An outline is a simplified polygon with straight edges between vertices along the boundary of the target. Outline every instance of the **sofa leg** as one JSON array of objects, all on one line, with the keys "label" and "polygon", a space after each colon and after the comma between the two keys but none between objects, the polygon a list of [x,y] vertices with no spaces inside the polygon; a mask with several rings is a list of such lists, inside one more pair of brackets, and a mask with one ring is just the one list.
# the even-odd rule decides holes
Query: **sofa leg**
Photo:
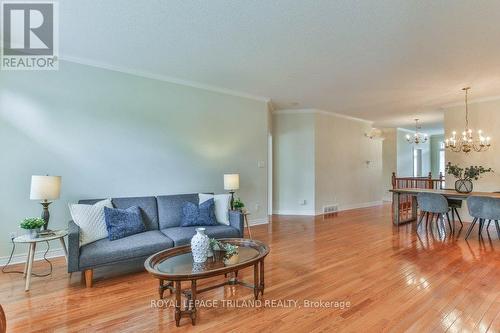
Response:
[{"label": "sofa leg", "polygon": [[91,269],[89,269],[84,271],[85,279],[85,283],[87,288],[91,288],[93,283],[93,270]]}]

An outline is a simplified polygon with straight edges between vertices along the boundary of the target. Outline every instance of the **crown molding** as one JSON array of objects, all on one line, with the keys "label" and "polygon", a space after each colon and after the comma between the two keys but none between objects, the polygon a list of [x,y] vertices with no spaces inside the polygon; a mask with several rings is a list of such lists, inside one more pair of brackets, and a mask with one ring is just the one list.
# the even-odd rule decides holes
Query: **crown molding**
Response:
[{"label": "crown molding", "polygon": [[349,116],[329,111],[326,111],[318,109],[282,109],[280,110],[274,110],[273,113],[278,115],[283,114],[318,114],[331,116],[356,121],[362,122],[370,124],[373,124],[373,121],[368,120]]},{"label": "crown molding", "polygon": [[267,97],[249,94],[247,93],[211,85],[188,80],[180,79],[168,76],[142,71],[136,70],[89,60],[71,56],[64,56],[60,55],[59,59],[67,62],[79,64],[102,69],[128,74],[145,78],[181,85],[227,95],[260,101],[266,103],[270,103],[271,99]]},{"label": "crown molding", "polygon": [[404,128],[397,127],[396,129],[404,132],[411,133],[415,133],[415,130],[412,130]]}]

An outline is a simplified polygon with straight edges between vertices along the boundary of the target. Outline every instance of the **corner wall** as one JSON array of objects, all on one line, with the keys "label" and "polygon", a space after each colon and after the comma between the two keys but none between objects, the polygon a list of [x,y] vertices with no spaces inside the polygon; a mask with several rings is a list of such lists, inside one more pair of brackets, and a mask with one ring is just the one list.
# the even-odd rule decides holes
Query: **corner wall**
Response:
[{"label": "corner wall", "polygon": [[322,214],[324,206],[336,204],[339,210],[343,210],[370,206],[381,204],[382,198],[381,192],[382,162],[382,141],[366,138],[365,133],[370,133],[371,127],[370,122],[351,119],[328,114],[325,112],[316,114],[316,128],[315,135],[316,151],[315,156],[316,192],[316,214]]},{"label": "corner wall", "polygon": [[371,122],[353,119],[318,110],[280,110],[273,113],[273,137],[274,163],[273,204],[275,214],[290,215],[317,215],[323,213],[323,207],[327,205],[337,205],[339,210],[342,210],[381,204],[382,200],[381,180],[382,172],[382,141],[369,139],[364,135],[371,130]]}]

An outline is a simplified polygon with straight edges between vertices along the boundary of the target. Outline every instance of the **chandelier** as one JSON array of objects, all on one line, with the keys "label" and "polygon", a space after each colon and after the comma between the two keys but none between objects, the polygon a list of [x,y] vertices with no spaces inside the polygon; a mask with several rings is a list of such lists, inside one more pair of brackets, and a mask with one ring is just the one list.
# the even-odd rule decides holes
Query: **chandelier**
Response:
[{"label": "chandelier", "polygon": [[428,139],[428,135],[426,134],[419,133],[419,131],[421,128],[418,124],[418,120],[420,119],[415,119],[415,132],[412,136],[408,134],[406,135],[406,139],[410,144],[414,144],[418,145],[420,143],[425,143]]},{"label": "chandelier", "polygon": [[468,90],[471,88],[469,87],[461,89],[465,91],[465,129],[462,133],[463,136],[457,137],[457,132],[453,131],[451,137],[445,140],[445,147],[450,150],[454,152],[461,152],[468,153],[473,150],[477,152],[486,151],[490,146],[490,137],[484,136],[481,130],[476,131],[478,136],[474,137],[473,130],[469,128],[468,113]]}]

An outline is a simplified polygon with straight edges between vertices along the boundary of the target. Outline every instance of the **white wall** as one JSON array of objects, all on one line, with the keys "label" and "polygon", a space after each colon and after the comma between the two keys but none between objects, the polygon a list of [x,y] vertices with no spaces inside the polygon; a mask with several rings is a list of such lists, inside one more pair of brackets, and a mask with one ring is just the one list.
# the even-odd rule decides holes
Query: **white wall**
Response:
[{"label": "white wall", "polygon": [[0,257],[8,255],[10,248],[9,232],[20,232],[18,225],[22,218],[40,215],[41,205],[29,200],[30,178],[33,174],[62,175],[62,194],[60,199],[51,205],[51,228],[65,228],[70,217],[67,205],[80,199],[126,196],[141,196],[209,191],[223,192],[223,173],[236,172],[241,174],[239,195],[252,212],[252,219],[262,221],[267,218],[267,168],[258,168],[258,161],[267,162],[268,112],[266,102],[228,95],[86,66],[62,62],[59,71],[5,72],[0,73],[0,148],[2,159],[0,165]]},{"label": "white wall", "polygon": [[355,208],[380,204],[382,199],[382,141],[370,139],[363,135],[371,131],[371,123],[333,115],[323,112],[316,114],[316,129],[315,133],[316,141],[316,205],[316,213],[321,214],[325,205],[337,204],[340,210]]},{"label": "white wall", "polygon": [[[472,152],[468,154],[452,152],[448,150],[445,153],[445,157],[446,163],[450,162],[465,167],[473,165],[481,165],[485,167],[490,167],[496,172],[492,174],[487,174],[481,179],[474,182],[474,191],[500,191],[500,100],[491,101],[469,104],[469,123],[471,128],[475,131],[481,129],[487,135],[491,137],[491,148],[485,152]],[[465,126],[465,116],[464,105],[445,109],[444,115],[445,137],[450,137],[453,129],[460,134]],[[447,187],[453,187],[455,180],[452,176],[446,175],[446,179]],[[463,208],[461,213],[467,220],[471,220],[467,213],[467,209]]]},{"label": "white wall", "polygon": [[398,160],[397,149],[397,129],[393,128],[382,128],[382,134],[384,138],[382,145],[382,192],[383,200],[388,201],[392,201],[392,195],[389,191],[392,187],[392,173],[397,171]]},{"label": "white wall", "polygon": [[[382,168],[382,144],[380,140],[371,140],[363,135],[371,130],[370,122],[356,120],[317,110],[281,110],[274,113],[273,120],[274,160],[274,212],[278,214],[295,214],[314,215],[323,213],[323,206],[337,204],[340,210],[377,204],[381,204],[382,196],[381,184]],[[302,205],[304,199],[306,204]]]},{"label": "white wall", "polygon": [[311,113],[303,114],[281,112],[273,113],[273,167],[274,171],[273,182],[273,210],[275,214],[296,215],[314,215],[315,203],[315,148],[314,144],[315,120],[315,115]]}]

